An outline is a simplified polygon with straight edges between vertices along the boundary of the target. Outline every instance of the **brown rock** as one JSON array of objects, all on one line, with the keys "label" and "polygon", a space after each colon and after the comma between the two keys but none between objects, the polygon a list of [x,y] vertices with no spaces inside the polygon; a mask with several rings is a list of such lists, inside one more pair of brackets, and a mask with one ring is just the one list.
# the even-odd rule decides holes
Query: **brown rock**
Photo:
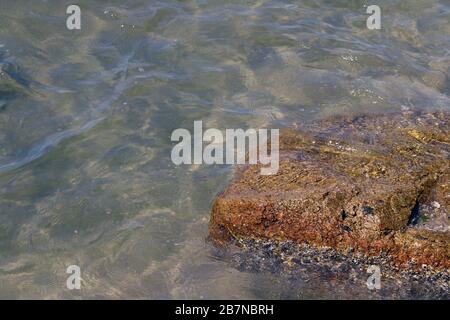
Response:
[{"label": "brown rock", "polygon": [[397,265],[413,264],[419,267],[423,264],[441,268],[450,268],[450,233],[421,229],[412,225],[417,219],[420,204],[429,203],[436,200],[448,210],[450,135],[450,117],[447,113],[440,112],[431,114],[420,114],[408,113],[379,116],[365,116],[349,119],[343,117],[312,123],[297,125],[297,128],[282,131],[280,141],[280,169],[276,175],[266,176],[260,175],[259,165],[238,168],[234,182],[215,200],[210,223],[210,239],[220,245],[225,245],[233,238],[256,238],[307,243],[321,247],[331,247],[343,252],[356,251],[373,257],[386,252]]}]

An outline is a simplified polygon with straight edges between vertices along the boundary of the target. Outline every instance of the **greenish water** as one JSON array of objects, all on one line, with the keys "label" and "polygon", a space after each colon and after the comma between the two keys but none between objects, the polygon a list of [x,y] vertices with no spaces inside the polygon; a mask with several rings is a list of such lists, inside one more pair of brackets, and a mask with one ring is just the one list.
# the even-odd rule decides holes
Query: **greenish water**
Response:
[{"label": "greenish water", "polygon": [[[450,3],[436,0],[376,1],[382,10],[382,31],[366,29],[365,1],[306,0],[302,1],[155,1],[133,0],[122,1],[79,0],[82,11],[82,30],[66,30],[66,7],[74,1],[38,0],[1,0],[0,7],[0,298],[294,298],[379,297],[366,289],[364,277],[351,288],[319,278],[296,280],[275,274],[242,272],[216,256],[205,241],[211,205],[217,193],[224,188],[232,173],[230,166],[174,166],[170,159],[171,148],[170,133],[177,128],[192,128],[193,120],[203,120],[204,126],[218,128],[247,128],[282,127],[298,120],[320,118],[335,114],[376,113],[405,109],[450,109]],[[80,266],[83,280],[81,290],[67,290],[66,285],[66,267],[74,264]]]}]

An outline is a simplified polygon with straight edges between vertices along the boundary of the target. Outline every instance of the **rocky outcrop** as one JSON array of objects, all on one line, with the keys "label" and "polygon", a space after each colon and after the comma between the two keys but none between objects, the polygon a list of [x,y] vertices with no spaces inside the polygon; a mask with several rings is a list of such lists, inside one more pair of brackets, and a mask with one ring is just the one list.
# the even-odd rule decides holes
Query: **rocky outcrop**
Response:
[{"label": "rocky outcrop", "polygon": [[[388,255],[397,266],[419,266],[426,265],[441,269],[450,267],[450,235],[448,224],[450,203],[450,117],[448,113],[440,112],[424,114],[408,112],[402,114],[370,115],[348,119],[344,117],[297,125],[293,128],[282,131],[280,139],[280,168],[277,174],[269,176],[260,175],[259,165],[240,167],[233,182],[216,200],[213,207],[210,224],[210,239],[219,245],[226,245],[231,239],[268,239],[279,242],[286,241],[305,243],[319,247],[330,247],[346,253],[353,252],[363,253],[368,256]],[[422,207],[439,209],[439,216],[443,224],[439,228],[427,227],[421,227]]]}]

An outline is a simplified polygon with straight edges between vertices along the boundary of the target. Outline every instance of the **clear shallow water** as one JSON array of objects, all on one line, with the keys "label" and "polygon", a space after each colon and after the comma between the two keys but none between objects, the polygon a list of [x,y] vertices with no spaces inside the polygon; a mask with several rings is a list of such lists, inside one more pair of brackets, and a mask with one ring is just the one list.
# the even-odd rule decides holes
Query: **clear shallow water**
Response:
[{"label": "clear shallow water", "polygon": [[[82,11],[82,31],[70,31],[65,28],[65,9],[72,1],[47,1],[1,0],[0,10],[0,298],[316,298],[373,296],[365,286],[365,278],[350,290],[343,290],[326,279],[293,280],[289,277],[264,273],[241,272],[213,254],[205,241],[210,208],[214,198],[231,177],[232,168],[223,166],[174,166],[170,160],[170,133],[177,128],[192,128],[193,120],[203,120],[204,126],[217,128],[280,127],[301,119],[323,118],[330,115],[390,111],[405,108],[449,110],[450,24],[450,4],[446,0],[376,1],[382,8],[382,31],[369,31],[365,26],[365,1],[99,1],[79,1]],[[66,267],[72,264],[80,265],[84,281],[80,291],[66,289]]]}]

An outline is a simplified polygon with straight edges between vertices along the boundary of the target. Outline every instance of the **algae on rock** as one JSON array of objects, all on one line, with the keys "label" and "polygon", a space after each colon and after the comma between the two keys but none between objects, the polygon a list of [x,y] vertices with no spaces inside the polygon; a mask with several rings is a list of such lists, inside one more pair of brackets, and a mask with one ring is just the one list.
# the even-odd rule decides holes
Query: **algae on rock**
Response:
[{"label": "algae on rock", "polygon": [[395,264],[403,266],[419,266],[423,264],[446,269],[450,267],[450,232],[418,228],[415,224],[414,216],[420,213],[420,206],[436,201],[446,212],[448,224],[450,171],[450,115],[444,112],[426,113],[405,112],[396,114],[361,116],[354,118],[341,117],[309,123],[298,124],[293,128],[282,130],[280,140],[280,168],[277,174],[269,176],[259,175],[259,165],[239,167],[233,182],[216,200],[213,207],[210,224],[210,237],[215,243],[224,245],[233,238],[257,238],[310,244],[321,247],[331,247],[343,252],[355,251],[371,256],[377,256],[383,252],[389,255]]}]

